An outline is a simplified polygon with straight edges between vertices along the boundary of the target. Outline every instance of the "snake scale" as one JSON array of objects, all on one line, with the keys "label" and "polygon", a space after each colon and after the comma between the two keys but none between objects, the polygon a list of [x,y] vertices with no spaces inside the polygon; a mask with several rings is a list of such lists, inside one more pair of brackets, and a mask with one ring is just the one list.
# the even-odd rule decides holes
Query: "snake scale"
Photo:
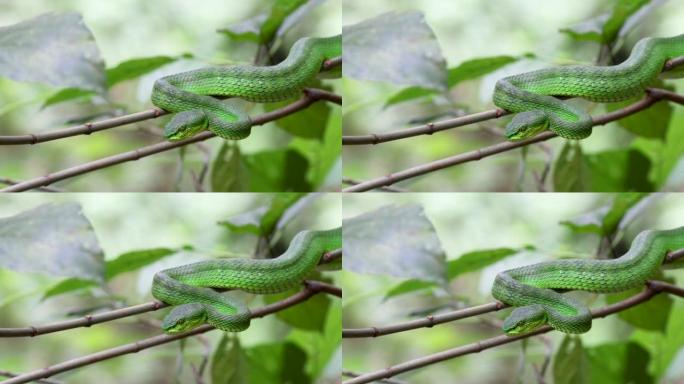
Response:
[{"label": "snake scale", "polygon": [[669,251],[684,248],[684,226],[670,230],[647,230],[640,233],[634,239],[628,252],[616,259],[606,260],[586,260],[570,259],[545,262],[505,271],[497,275],[492,290],[492,295],[500,301],[517,307],[504,321],[503,329],[509,336],[528,332],[546,323],[556,330],[568,333],[585,333],[591,328],[592,317],[589,310],[584,304],[553,290],[581,290],[600,293],[617,292],[640,286],[656,272]]},{"label": "snake scale", "polygon": [[684,34],[675,37],[665,38],[644,38],[635,45],[628,59],[618,65],[602,67],[598,66],[577,65],[565,66],[543,69],[504,78],[497,82],[492,100],[496,106],[516,114],[506,128],[506,137],[510,140],[522,140],[548,129],[567,139],[584,139],[592,133],[592,118],[587,112],[554,96],[567,97],[580,97],[596,102],[613,102],[625,100],[639,94],[657,78],[667,60],[684,55]]},{"label": "snake scale", "polygon": [[251,131],[252,122],[246,112],[224,100],[219,99],[211,96],[236,97],[255,102],[273,102],[285,100],[299,95],[304,87],[316,77],[325,61],[341,55],[341,35],[324,38],[302,38],[293,45],[286,59],[276,65],[268,66],[237,65],[204,68],[163,77],[155,82],[151,97],[152,103],[156,106],[176,114],[165,127],[164,132],[166,139],[174,141],[188,138],[204,130],[208,130],[225,139],[236,140],[247,138]]},{"label": "snake scale", "polygon": [[166,333],[175,334],[188,331],[202,324],[207,323],[223,331],[238,332],[247,329],[250,324],[250,311],[243,302],[227,294],[219,292],[211,288],[226,289],[237,289],[252,293],[265,294],[282,292],[295,287],[316,267],[324,253],[341,248],[341,227],[332,230],[318,231],[302,231],[293,238],[287,250],[278,257],[270,259],[259,259],[239,258],[204,261],[161,271],[154,276],[152,287],[152,295],[157,299],[174,307],[163,320],[162,328]]}]

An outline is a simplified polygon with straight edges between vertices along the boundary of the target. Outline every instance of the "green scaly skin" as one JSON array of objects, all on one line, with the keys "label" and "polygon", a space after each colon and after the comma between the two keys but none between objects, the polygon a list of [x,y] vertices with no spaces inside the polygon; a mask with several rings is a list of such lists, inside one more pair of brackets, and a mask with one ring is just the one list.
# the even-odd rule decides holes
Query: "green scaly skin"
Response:
[{"label": "green scaly skin", "polygon": [[504,322],[503,331],[510,335],[514,335],[528,332],[546,323],[555,329],[567,333],[585,333],[591,328],[591,313],[585,305],[553,290],[581,290],[600,293],[617,292],[641,286],[658,270],[668,252],[684,248],[684,226],[670,230],[646,230],[636,236],[628,252],[619,258],[608,260],[582,260],[570,259],[545,262],[506,271],[497,275],[492,290],[492,295],[502,302],[517,307]]},{"label": "green scaly skin", "polygon": [[167,111],[177,113],[165,128],[165,136],[172,141],[188,138],[202,131],[208,130],[223,138],[233,140],[243,139],[249,136],[252,124],[250,118],[243,110],[224,101],[210,96],[236,97],[255,102],[276,102],[298,96],[306,85],[316,77],[325,61],[341,55],[341,34],[333,37],[323,38],[302,38],[293,45],[287,58],[277,65],[262,67],[247,65],[237,65],[205,68],[172,75],[157,80],[154,85],[151,98],[153,104]]},{"label": "green scaly skin", "polygon": [[642,93],[658,76],[667,60],[684,55],[684,34],[669,38],[644,38],[635,45],[628,59],[619,65],[603,67],[580,65],[564,66],[539,70],[503,78],[496,83],[493,100],[495,105],[510,112],[518,113],[508,125],[506,129],[506,135],[509,140],[522,140],[548,129],[567,139],[584,139],[592,133],[592,118],[587,112],[552,96],[573,97],[580,97],[597,102],[613,102],[625,100]]},{"label": "green scaly skin", "polygon": [[165,332],[171,334],[185,332],[202,324],[207,323],[223,331],[238,332],[247,329],[250,324],[250,312],[246,305],[241,301],[211,289],[237,289],[252,293],[267,294],[282,292],[298,286],[317,265],[324,253],[341,248],[341,228],[323,231],[302,231],[293,238],[286,252],[274,259],[254,259],[240,258],[199,262],[161,271],[154,276],[152,287],[152,295],[162,302],[175,306],[163,321],[162,327]]}]

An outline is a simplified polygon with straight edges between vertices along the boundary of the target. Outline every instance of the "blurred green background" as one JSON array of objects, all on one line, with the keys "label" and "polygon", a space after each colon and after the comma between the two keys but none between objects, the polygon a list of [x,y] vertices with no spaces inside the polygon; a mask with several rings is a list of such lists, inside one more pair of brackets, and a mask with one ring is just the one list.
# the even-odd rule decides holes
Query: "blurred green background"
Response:
[{"label": "blurred green background", "polygon": [[[346,252],[342,282],[344,291],[343,310],[343,329],[388,325],[460,308],[492,302],[490,290],[497,272],[516,267],[563,257],[594,257],[601,248],[604,256],[610,249],[590,227],[600,225],[610,207],[615,207],[617,199],[614,194],[397,194],[390,201],[383,195],[345,195],[343,207],[346,232],[351,219],[363,213],[376,218],[381,212],[394,211],[416,204],[422,207],[438,236],[447,259],[450,274],[466,264],[451,264],[470,252],[484,251],[465,258],[478,267],[452,278],[444,290],[440,286],[392,296],[391,291],[407,280],[385,273],[377,274],[359,273]],[[395,378],[412,383],[538,383],[535,372],[547,357],[551,359],[543,383],[678,383],[684,380],[684,336],[681,325],[684,320],[684,299],[672,296],[662,301],[646,303],[632,313],[632,321],[647,323],[637,326],[616,315],[594,321],[591,331],[579,337],[582,347],[559,358],[563,334],[554,331],[546,335],[549,346],[539,338],[508,344],[413,370]],[[448,323],[374,338],[343,339],[344,369],[359,373],[380,370],[398,363],[501,335],[501,322],[510,309]],[[623,213],[614,233],[608,236],[614,241],[615,257],[624,253],[635,235],[644,229],[667,229],[681,226],[684,213],[684,197],[676,194],[655,194],[644,198]],[[379,267],[390,263],[402,266],[401,271],[411,269],[410,260],[418,261],[424,252],[440,253],[423,240],[419,230],[397,234],[392,222],[411,222],[420,218],[395,216],[390,222],[376,222],[368,232],[389,233],[382,239],[357,237],[353,240],[345,233],[345,252],[352,249],[352,241],[371,241],[375,246],[358,256]],[[609,295],[581,294],[576,296],[594,308],[605,305]],[[665,270],[665,276],[680,286],[684,285],[684,273],[681,269]],[[503,248],[514,250],[497,262],[488,251]],[[629,356],[621,354],[620,348],[633,348]],[[574,226],[562,224],[569,220]],[[621,196],[630,199],[640,196]]]},{"label": "blurred green background", "polygon": [[[85,0],[0,1],[0,26],[9,26],[49,12],[73,11],[82,14],[85,25],[92,32],[107,69],[132,59],[162,56],[172,58],[172,62],[140,77],[119,83],[108,90],[107,99],[97,96],[73,100],[42,107],[47,98],[60,89],[41,84],[23,83],[0,76],[0,123],[2,136],[45,132],[78,124],[82,122],[141,111],[151,107],[149,97],[154,80],[165,75],[206,66],[254,61],[258,46],[247,38],[230,36],[217,30],[238,25],[253,17],[268,12],[276,2],[269,0],[207,0],[200,3],[180,0],[170,0],[98,2]],[[159,130],[169,118],[165,117],[120,127],[88,136],[81,136],[30,146],[3,147],[0,153],[0,177],[23,180],[162,141]],[[70,191],[196,191],[193,179],[198,177],[205,162],[213,162],[223,141],[215,139],[179,150],[175,150],[91,173],[57,184]],[[339,156],[340,107],[330,107],[330,117],[323,122],[325,133],[318,138],[291,135],[272,123],[255,128],[249,139],[239,142],[242,157],[273,150],[292,149],[302,154],[304,159],[299,166],[288,170],[292,177],[306,178],[311,185],[308,190],[324,190],[338,187],[341,168]],[[327,36],[341,33],[341,5],[339,0],[310,0],[304,5],[309,12],[298,19],[274,46],[273,57],[277,61],[286,56],[288,47],[303,36]],[[305,190],[272,185],[260,186],[253,186],[233,185],[231,191],[255,191]],[[260,104],[247,109],[251,116],[265,111]],[[205,183],[204,190],[223,191]],[[242,28],[259,28],[254,24],[242,24]],[[340,81],[325,81],[333,87]],[[254,174],[253,179],[271,177]],[[327,141],[335,142],[335,146],[326,145]],[[316,148],[327,148],[324,153]],[[246,170],[240,177],[247,178]],[[303,127],[310,130],[317,127]]]},{"label": "blurred green background", "polygon": [[[92,225],[106,260],[111,260],[125,252],[163,247],[179,250],[171,255],[137,270],[121,274],[108,281],[105,286],[71,292],[43,299],[43,294],[61,280],[53,276],[0,269],[0,327],[22,327],[56,322],[117,306],[140,304],[151,300],[150,287],[155,271],[214,257],[251,257],[261,240],[255,235],[234,231],[217,223],[268,205],[274,195],[268,194],[113,194],[62,194],[56,197],[34,194],[0,198],[0,217],[5,218],[47,203],[79,203]],[[161,310],[84,328],[78,328],[32,338],[3,338],[0,342],[0,370],[18,373],[39,369],[59,362],[160,334],[158,323],[168,310]],[[190,365],[198,366],[203,356],[209,354],[210,362],[222,332],[204,333],[208,350],[195,338],[186,339],[183,354],[177,341],[134,354],[126,355],[78,369],[54,378],[69,383],[178,383],[195,382]],[[325,360],[325,352],[320,350],[305,357],[309,369],[321,369],[317,383],[335,382],[339,376],[342,349],[336,344],[340,338],[330,338],[320,332],[290,326],[274,316],[267,316],[253,322],[248,330],[238,335],[243,350],[285,341],[297,342],[308,353],[331,342],[334,353],[330,361]],[[328,229],[340,225],[341,201],[333,195],[313,194],[301,198],[288,212],[291,220],[273,235],[274,253],[284,250],[292,236],[304,229]],[[333,298],[327,311],[330,325],[336,324],[339,335],[340,300]],[[264,306],[263,296],[244,296],[252,308]],[[259,367],[265,373],[279,365],[274,359],[268,367]],[[205,371],[204,382],[210,383],[211,363]],[[324,277],[334,279],[337,274],[325,272]],[[308,317],[315,317],[312,313],[315,307],[309,307]],[[255,370],[250,376],[260,376]]]},{"label": "blurred green background", "polygon": [[[492,109],[491,97],[496,80],[505,76],[555,65],[583,63],[595,64],[601,48],[600,44],[588,38],[575,39],[560,29],[572,28],[577,31],[600,31],[601,24],[597,19],[620,7],[627,8],[635,4],[646,4],[628,19],[613,47],[614,57],[619,63],[639,39],[649,36],[674,36],[684,32],[681,27],[684,12],[679,1],[636,1],[606,0],[566,1],[516,0],[488,1],[466,0],[447,2],[436,0],[397,1],[384,0],[374,1],[350,0],[343,3],[343,24],[345,28],[388,12],[420,11],[424,14],[425,21],[434,33],[448,68],[452,69],[469,60],[502,57],[510,63],[489,69],[483,62],[471,70],[484,70],[484,74],[462,81],[445,92],[388,106],[389,99],[408,86],[384,82],[360,80],[345,75],[344,136],[388,132],[426,123]],[[475,162],[455,166],[398,183],[411,191],[535,191],[539,190],[576,191],[681,190],[683,170],[680,159],[684,150],[679,135],[684,117],[681,106],[670,103],[671,107],[660,107],[651,115],[645,112],[640,120],[630,122],[657,137],[656,131],[670,129],[659,138],[633,134],[613,123],[596,129],[590,138],[581,142],[582,155],[575,158],[578,167],[560,172],[560,182],[553,177],[565,140],[555,139],[528,148],[525,159],[519,150],[510,151]],[[502,132],[508,117],[452,129],[429,136],[424,135],[376,145],[344,146],[344,177],[360,180],[378,178],[390,173],[505,141]],[[635,148],[629,155],[639,158],[628,164],[622,163],[616,151]],[[388,60],[401,55],[399,44],[384,53]],[[596,116],[605,112],[604,105],[597,104],[589,112]],[[543,184],[538,182],[547,164],[552,167]],[[682,81],[667,82],[682,91]],[[409,68],[416,64],[407,60],[399,66]],[[401,40],[402,28],[397,27],[396,39]],[[650,162],[651,169],[645,169],[637,165]],[[561,183],[567,179],[579,180],[574,183]],[[584,102],[583,107],[595,105]]]}]

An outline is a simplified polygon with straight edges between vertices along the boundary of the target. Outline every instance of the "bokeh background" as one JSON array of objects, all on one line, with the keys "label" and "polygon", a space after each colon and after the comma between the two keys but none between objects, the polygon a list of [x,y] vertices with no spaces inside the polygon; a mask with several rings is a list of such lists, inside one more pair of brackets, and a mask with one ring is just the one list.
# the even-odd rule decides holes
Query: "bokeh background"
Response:
[{"label": "bokeh background", "polygon": [[[345,76],[344,136],[388,132],[466,114],[488,110],[493,107],[491,98],[496,80],[504,76],[555,65],[583,63],[592,64],[597,61],[600,45],[594,41],[579,41],[558,30],[580,25],[588,31],[595,27],[596,17],[610,12],[619,1],[607,0],[566,1],[516,0],[489,1],[463,0],[447,2],[436,0],[381,0],[377,1],[349,0],[343,3],[343,26],[347,27],[388,12],[420,11],[435,34],[448,68],[453,68],[468,60],[505,55],[519,58],[530,53],[535,57],[524,58],[476,79],[463,81],[443,95],[432,98],[422,98],[387,106],[388,99],[406,87],[395,84],[359,80]],[[401,170],[504,141],[501,135],[508,117],[440,132],[430,136],[425,135],[376,145],[344,146],[344,177],[356,180],[368,180]],[[545,163],[558,158],[565,140],[553,139],[540,146],[529,146],[524,166],[520,149],[435,172],[399,183],[410,191],[536,191],[541,189],[534,176],[541,177]],[[680,22],[684,16],[680,2],[654,0],[645,6],[644,14],[615,48],[618,60],[628,53],[631,46],[643,36],[674,36],[682,33]],[[581,142],[583,154],[594,154],[605,150],[626,148],[635,141],[635,136],[612,123],[594,130],[592,138]],[[659,180],[656,189],[681,189],[682,167],[675,164],[668,180]],[[684,121],[684,109],[671,103],[675,109],[669,130],[679,129]],[[599,105],[590,112],[597,116],[605,111],[604,106]],[[668,83],[682,91],[682,82],[675,80]],[[552,190],[549,174],[543,189]],[[604,191],[585,187],[584,191]],[[624,188],[615,190],[645,190]]]},{"label": "bokeh background", "polygon": [[[384,274],[365,274],[354,272],[347,263],[341,279],[344,291],[343,310],[343,329],[388,325],[447,311],[492,302],[490,291],[495,275],[501,271],[533,263],[561,258],[593,257],[599,249],[600,237],[593,233],[574,230],[560,221],[571,221],[578,225],[598,224],[603,208],[611,205],[615,196],[611,194],[432,194],[398,194],[389,201],[383,195],[344,195],[344,222],[361,214],[373,215],[376,210],[415,204],[421,206],[434,227],[449,262],[469,252],[505,248],[522,250],[480,270],[462,274],[450,281],[447,290],[435,288],[388,297],[390,290],[407,280]],[[622,383],[642,377],[637,362],[617,353],[589,362],[579,353],[572,364],[582,368],[559,368],[563,380],[554,380],[555,361],[564,336],[557,331],[546,334],[548,344],[539,338],[529,338],[526,343],[516,342],[434,364],[399,375],[395,379],[413,383],[538,383],[533,366],[539,368],[547,356],[551,360],[544,379],[546,383],[592,382]],[[375,371],[409,360],[500,335],[500,326],[509,309],[434,326],[373,338],[343,339],[344,369],[359,373]],[[638,358],[657,381],[633,381],[647,382],[680,383],[684,378],[684,339],[680,337],[681,323],[684,313],[684,300],[672,295],[673,305],[664,331],[637,329],[615,315],[594,321],[591,332],[579,336],[584,350],[592,358],[599,352],[593,348],[632,341],[649,351],[651,355]],[[623,218],[613,239],[617,255],[622,254],[635,235],[645,229],[667,229],[681,226],[684,212],[684,197],[674,194],[657,194],[648,196],[632,207]],[[413,252],[421,252],[420,248],[402,249],[402,236],[389,235],[366,255],[369,263],[381,265],[391,256],[385,252],[407,252],[394,260],[410,260]],[[594,381],[588,372],[622,372],[624,381]],[[579,294],[579,298],[595,308],[605,305],[606,295]],[[680,268],[665,271],[665,276],[681,286],[684,282],[684,273]],[[667,308],[655,304],[647,309],[648,317],[656,317]],[[345,238],[345,247],[351,249],[349,238]],[[627,362],[635,367],[619,369]],[[418,235],[405,233],[414,240]]]},{"label": "bokeh background", "polygon": [[[205,66],[255,61],[256,44],[229,38],[218,30],[244,21],[269,10],[274,3],[268,0],[209,0],[200,2],[169,0],[103,2],[83,0],[36,0],[20,1],[2,0],[0,4],[0,26],[8,26],[50,12],[74,11],[82,15],[85,24],[92,32],[107,69],[127,60],[157,56],[178,57],[187,53],[193,57],[181,59],[136,79],[117,84],[109,90],[108,101],[99,96],[88,100],[70,101],[42,108],[44,101],[59,90],[47,85],[18,82],[0,76],[0,135],[15,135],[44,132],[79,124],[81,119],[88,121],[141,111],[152,107],[149,98],[154,80],[162,76]],[[165,125],[167,117],[129,125],[87,136],[81,136],[30,146],[3,147],[0,153],[0,177],[22,180],[162,141],[159,128]],[[196,191],[191,173],[197,176],[206,159],[212,161],[223,140],[214,139],[188,148],[185,152],[175,150],[91,173],[58,184],[69,191]],[[294,25],[285,35],[276,56],[281,57],[288,52],[284,49],[302,36],[330,36],[341,32],[341,6],[339,0],[313,0],[308,14]],[[298,138],[270,124],[254,129],[249,139],[240,142],[240,150],[246,155],[269,149],[284,147]],[[321,190],[339,186],[340,161],[322,177]],[[340,107],[332,108],[330,129],[339,132]],[[322,145],[316,141],[299,138],[299,147]],[[247,111],[252,115],[263,113],[262,105],[256,105]],[[333,86],[339,81],[325,81]]]},{"label": "bokeh background", "polygon": [[[108,194],[62,194],[53,196],[34,194],[0,198],[0,218],[5,218],[47,203],[79,203],[92,225],[106,260],[110,260],[125,252],[153,248],[179,248],[191,246],[139,270],[122,274],[109,281],[105,288],[86,289],[43,299],[44,293],[61,279],[35,273],[22,273],[0,268],[0,327],[21,327],[51,323],[83,315],[112,305],[127,306],[151,301],[150,288],[153,275],[159,270],[215,257],[251,256],[257,245],[257,237],[248,233],[233,233],[218,222],[268,204],[273,194]],[[74,358],[160,334],[158,323],[168,311],[164,310],[126,318],[86,328],[78,328],[31,338],[3,338],[0,342],[0,371],[27,372]],[[186,383],[195,381],[189,364],[197,365],[208,352],[210,360],[222,332],[209,332],[204,335],[209,351],[196,339],[187,339],[183,353],[178,341],[91,365],[55,377],[56,381],[74,383]],[[279,244],[286,245],[297,232],[305,229],[328,229],[340,225],[341,201],[332,195],[314,194],[304,197],[296,214],[279,235]],[[252,322],[251,328],[239,335],[241,346],[247,348],[297,337],[314,346],[316,338],[325,337],[320,333],[291,328],[272,315]],[[320,382],[335,382],[339,376],[342,348],[338,348],[335,357],[324,369]],[[330,316],[339,316],[340,300],[331,300]],[[247,297],[250,308],[262,306],[264,302],[257,296]],[[325,273],[326,277],[334,279],[337,273]],[[203,378],[210,383],[208,374]]]}]

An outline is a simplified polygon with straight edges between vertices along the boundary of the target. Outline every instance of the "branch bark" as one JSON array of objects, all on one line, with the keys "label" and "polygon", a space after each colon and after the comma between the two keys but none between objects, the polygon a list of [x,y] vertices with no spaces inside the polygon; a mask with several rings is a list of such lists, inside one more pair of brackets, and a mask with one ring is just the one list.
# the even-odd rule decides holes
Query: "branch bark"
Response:
[{"label": "branch bark", "polygon": [[[189,332],[176,335],[169,335],[163,334],[132,343],[113,348],[70,360],[45,368],[17,376],[2,382],[0,384],[14,384],[27,383],[39,379],[47,378],[56,374],[71,370],[130,353],[135,353],[149,348],[203,333],[216,328],[208,325],[203,325]],[[341,296],[341,289],[322,282],[310,281],[305,284],[305,289],[283,300],[251,311],[251,318],[259,318],[280,311],[304,301],[319,293],[330,293]]]},{"label": "branch bark", "polygon": [[[216,136],[210,132],[203,132],[188,139],[175,142],[162,142],[135,150],[104,158],[69,168],[53,173],[18,183],[0,190],[0,192],[15,192],[24,191],[52,184],[52,183],[104,168],[145,157],[209,139]],[[257,116],[252,119],[254,126],[262,125],[268,122],[282,118],[303,109],[320,100],[324,100],[340,104],[342,101],[341,96],[319,89],[305,89],[304,96],[298,100],[280,109]]]},{"label": "branch bark", "polygon": [[[368,383],[380,379],[392,377],[398,374],[457,357],[478,352],[548,332],[553,329],[548,326],[544,326],[532,332],[523,335],[513,336],[502,335],[484,340],[404,362],[378,371],[367,373],[346,381],[342,384],[357,384]],[[656,295],[664,292],[684,298],[684,289],[661,281],[649,281],[645,290],[625,300],[592,311],[592,318],[601,318],[627,309],[649,300]]]}]

